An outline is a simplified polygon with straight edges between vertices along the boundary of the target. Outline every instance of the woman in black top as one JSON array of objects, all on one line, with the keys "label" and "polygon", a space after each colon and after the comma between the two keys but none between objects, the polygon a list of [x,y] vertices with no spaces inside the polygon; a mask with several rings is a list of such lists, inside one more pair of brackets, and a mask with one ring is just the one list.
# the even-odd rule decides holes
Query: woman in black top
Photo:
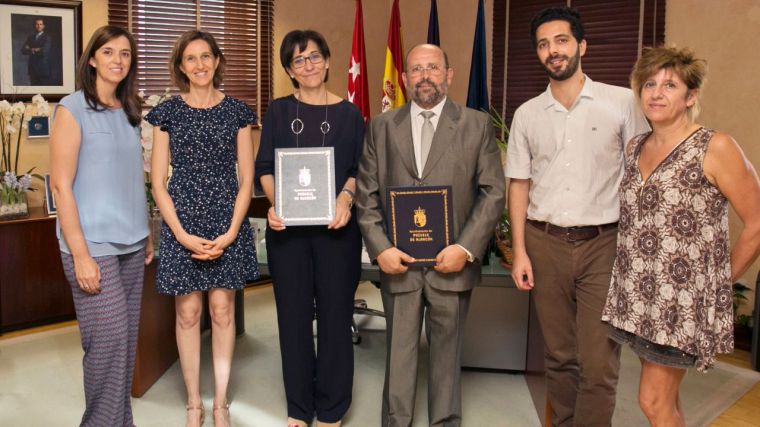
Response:
[{"label": "woman in black top", "polygon": [[[324,38],[317,32],[295,30],[286,35],[280,48],[280,59],[296,90],[294,95],[277,99],[270,105],[264,120],[260,147],[256,161],[255,185],[264,191],[272,206],[269,210],[266,237],[268,263],[273,280],[278,317],[284,381],[287,400],[289,426],[309,426],[315,415],[319,426],[338,425],[351,404],[353,373],[353,352],[350,329],[354,295],[360,276],[361,236],[352,206],[355,187],[355,178],[363,146],[364,122],[360,112],[353,104],[327,91],[325,84],[328,77],[330,52]],[[275,212],[274,181],[274,149],[298,147],[334,147],[336,208],[333,221],[327,226],[285,226]],[[317,320],[317,351],[315,351],[312,329],[315,307]]]}]

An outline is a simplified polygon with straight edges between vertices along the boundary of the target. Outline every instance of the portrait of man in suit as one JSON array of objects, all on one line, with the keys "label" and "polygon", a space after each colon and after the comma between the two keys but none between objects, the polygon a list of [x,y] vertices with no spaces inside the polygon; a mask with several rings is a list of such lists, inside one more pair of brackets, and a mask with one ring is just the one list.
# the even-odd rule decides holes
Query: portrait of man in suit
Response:
[{"label": "portrait of man in suit", "polygon": [[61,17],[20,14],[12,13],[11,18],[11,27],[13,54],[13,86],[58,86],[62,84],[62,22]]},{"label": "portrait of man in suit", "polygon": [[[413,47],[407,55],[403,80],[410,93],[410,103],[370,119],[366,133],[364,150],[357,179],[358,219],[370,258],[378,263],[381,270],[381,293],[387,321],[387,358],[382,410],[382,426],[411,426],[413,420],[419,348],[423,319],[430,353],[428,385],[428,416],[430,426],[459,426],[461,422],[460,360],[465,321],[472,289],[480,282],[482,256],[505,204],[505,182],[493,128],[487,114],[455,104],[446,96],[455,72],[449,66],[446,54],[437,46],[424,44]],[[415,259],[393,246],[388,237],[386,219],[387,188],[395,186],[450,186],[453,206],[453,243],[438,252],[435,267],[406,266]]]},{"label": "portrait of man in suit", "polygon": [[34,22],[34,33],[29,35],[22,49],[22,53],[28,56],[28,73],[31,85],[46,85],[50,79],[50,58],[51,40],[49,36],[45,31],[45,23],[43,18],[37,18]]}]

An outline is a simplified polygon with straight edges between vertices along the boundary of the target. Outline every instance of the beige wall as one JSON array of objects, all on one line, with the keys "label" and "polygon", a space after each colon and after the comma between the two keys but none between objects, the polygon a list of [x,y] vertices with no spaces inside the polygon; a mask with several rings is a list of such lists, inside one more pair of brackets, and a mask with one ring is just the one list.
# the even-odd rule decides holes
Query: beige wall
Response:
[{"label": "beige wall", "polygon": [[[314,7],[304,7],[304,0],[275,0],[274,93],[275,97],[287,96],[293,92],[291,82],[279,63],[279,52],[280,42],[286,33],[295,29],[312,29],[324,34],[331,51],[329,90],[345,98],[347,89],[347,73],[351,52],[355,10],[355,0],[319,0],[319,13],[314,13]],[[455,71],[454,80],[449,93],[453,100],[462,104],[466,102],[472,46],[477,8],[477,0],[437,0],[441,43],[443,49],[448,53],[450,64]],[[370,94],[370,108],[373,115],[380,112],[380,96],[392,0],[363,0],[365,46],[367,54],[368,82]],[[402,23],[403,46],[405,51],[417,44],[426,42],[430,4],[429,0],[401,0],[399,9]],[[492,14],[492,0],[486,0],[486,36],[489,62],[491,56],[490,45]]]},{"label": "beige wall", "polygon": [[[666,43],[693,49],[698,56],[707,60],[709,69],[706,83],[702,95],[703,109],[698,121],[705,125],[728,133],[736,139],[756,169],[760,168],[760,146],[757,142],[760,134],[760,122],[758,115],[757,97],[760,92],[760,80],[753,77],[760,68],[760,57],[740,47],[760,37],[760,3],[756,0],[668,0],[666,15]],[[757,260],[742,280],[753,288],[760,264]],[[732,210],[730,224],[732,237],[735,239],[741,229],[741,222]],[[751,305],[747,304],[743,311],[751,312]]]}]

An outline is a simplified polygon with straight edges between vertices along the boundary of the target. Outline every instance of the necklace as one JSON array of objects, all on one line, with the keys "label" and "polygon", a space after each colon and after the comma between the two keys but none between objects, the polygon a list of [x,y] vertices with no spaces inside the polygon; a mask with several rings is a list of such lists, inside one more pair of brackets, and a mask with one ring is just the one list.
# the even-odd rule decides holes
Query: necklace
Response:
[{"label": "necklace", "polygon": [[[300,148],[299,141],[299,137],[300,133],[304,130],[304,124],[299,115],[300,111],[300,101],[299,96],[296,95],[295,97],[297,101],[296,117],[291,123],[291,130],[296,137],[296,144],[298,148]],[[325,117],[324,121],[320,125],[320,130],[322,133],[322,147],[326,146],[325,145],[325,140],[326,134],[330,132],[331,127],[329,122],[327,120],[328,108],[328,104],[327,91],[325,91]]]}]

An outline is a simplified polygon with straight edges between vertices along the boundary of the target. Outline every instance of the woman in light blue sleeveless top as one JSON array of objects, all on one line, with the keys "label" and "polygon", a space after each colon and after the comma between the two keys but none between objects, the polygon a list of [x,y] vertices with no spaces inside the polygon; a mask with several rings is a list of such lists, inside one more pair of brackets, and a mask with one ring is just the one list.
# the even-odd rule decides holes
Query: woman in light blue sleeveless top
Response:
[{"label": "woman in light blue sleeveless top", "polygon": [[84,351],[83,366],[86,407],[80,426],[133,426],[130,396],[139,320],[144,268],[153,258],[152,243],[148,231],[139,131],[140,101],[136,91],[136,46],[132,35],[119,27],[105,26],[95,31],[77,66],[77,92],[63,98],[57,107],[50,142],[51,184],[58,206],[58,233],[63,267],[71,287]]}]

